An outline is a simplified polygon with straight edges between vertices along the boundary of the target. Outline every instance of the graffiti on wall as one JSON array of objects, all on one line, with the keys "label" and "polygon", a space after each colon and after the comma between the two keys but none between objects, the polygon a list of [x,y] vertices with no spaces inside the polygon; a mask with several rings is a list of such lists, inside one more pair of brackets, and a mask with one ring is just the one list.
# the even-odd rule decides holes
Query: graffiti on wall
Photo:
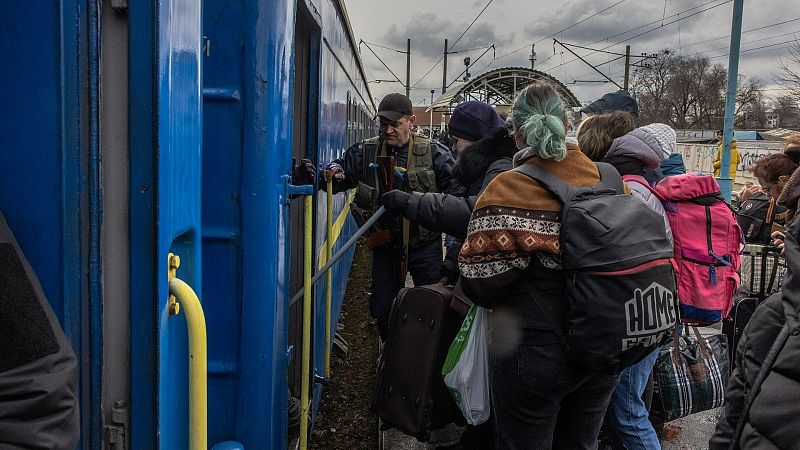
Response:
[{"label": "graffiti on wall", "polygon": [[[684,159],[684,163],[688,171],[693,171],[707,173],[713,173],[713,163],[715,159],[717,151],[717,145],[681,143],[677,145],[677,152],[682,154]],[[738,148],[740,155],[740,162],[737,166],[737,175],[734,184],[736,188],[743,186],[745,182],[750,181],[757,183],[750,169],[758,159],[766,155],[780,151],[780,143],[768,143],[758,146],[753,146],[745,144],[740,144]]]}]

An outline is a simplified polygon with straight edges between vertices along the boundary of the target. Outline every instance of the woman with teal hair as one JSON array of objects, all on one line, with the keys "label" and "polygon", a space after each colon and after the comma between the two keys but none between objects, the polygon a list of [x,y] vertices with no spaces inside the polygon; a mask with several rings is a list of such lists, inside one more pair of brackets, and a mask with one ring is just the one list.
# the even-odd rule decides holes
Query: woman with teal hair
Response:
[{"label": "woman with teal hair", "polygon": [[[561,269],[559,239],[561,202],[534,180],[517,171],[507,171],[497,176],[486,188],[478,200],[469,223],[469,233],[460,255],[461,286],[468,297],[481,306],[492,310],[488,320],[491,336],[489,347],[490,382],[496,429],[495,444],[497,449],[595,449],[602,419],[617,380],[616,376],[592,372],[569,361],[561,347],[559,335],[564,333],[567,316],[566,302],[564,298],[565,274]],[[540,80],[523,90],[514,102],[509,119],[519,151],[514,158],[514,166],[533,164],[574,186],[591,186],[601,181],[597,167],[565,134],[571,125],[571,113],[551,84]]]}]

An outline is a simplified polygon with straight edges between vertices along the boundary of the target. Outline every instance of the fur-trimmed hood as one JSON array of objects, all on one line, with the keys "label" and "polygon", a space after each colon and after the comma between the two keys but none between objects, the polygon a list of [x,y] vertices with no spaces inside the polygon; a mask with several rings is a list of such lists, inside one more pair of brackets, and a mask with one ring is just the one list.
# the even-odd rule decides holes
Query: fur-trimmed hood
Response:
[{"label": "fur-trimmed hood", "polygon": [[476,142],[465,150],[459,157],[451,174],[464,186],[469,186],[476,182],[481,182],[490,166],[496,161],[502,158],[512,158],[518,150],[514,139],[509,133],[507,129],[503,128],[495,131],[486,137]]}]

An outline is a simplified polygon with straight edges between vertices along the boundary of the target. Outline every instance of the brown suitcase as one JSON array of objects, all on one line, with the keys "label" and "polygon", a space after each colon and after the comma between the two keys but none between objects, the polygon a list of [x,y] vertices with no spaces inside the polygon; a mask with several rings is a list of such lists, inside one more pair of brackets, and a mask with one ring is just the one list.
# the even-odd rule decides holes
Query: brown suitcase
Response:
[{"label": "brown suitcase", "polygon": [[453,287],[436,284],[402,289],[394,302],[389,321],[389,330],[378,365],[376,388],[373,406],[386,428],[395,428],[422,441],[429,439],[429,431],[454,423],[464,424],[463,416],[445,386],[441,372],[449,347],[461,326],[471,303],[462,296],[453,296]]}]

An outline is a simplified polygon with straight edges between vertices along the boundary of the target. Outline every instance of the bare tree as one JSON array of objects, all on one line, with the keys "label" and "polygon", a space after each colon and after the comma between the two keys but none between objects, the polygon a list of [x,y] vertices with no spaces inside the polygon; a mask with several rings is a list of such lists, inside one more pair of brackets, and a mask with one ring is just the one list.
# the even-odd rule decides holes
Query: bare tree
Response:
[{"label": "bare tree", "polygon": [[669,80],[671,76],[674,57],[668,52],[660,53],[656,58],[646,60],[641,67],[635,72],[631,86],[631,93],[638,100],[640,119],[643,123],[661,122],[669,124],[670,106],[667,100]]},{"label": "bare tree", "polygon": [[772,104],[773,111],[777,116],[778,120],[776,126],[780,128],[783,127],[792,128],[800,126],[800,108],[798,108],[798,103],[795,98],[789,95],[783,95],[774,100]]},{"label": "bare tree", "polygon": [[767,120],[766,108],[766,101],[763,94],[764,82],[756,77],[745,79],[744,75],[739,75],[736,99],[735,120],[735,126],[741,128],[765,128]]},{"label": "bare tree", "polygon": [[643,123],[660,122],[666,123],[676,128],[720,128],[724,114],[724,98],[726,78],[726,70],[720,65],[711,65],[709,58],[675,56],[668,51],[664,51],[656,58],[647,61],[645,65],[635,73],[632,85],[632,92],[639,102],[640,118]]},{"label": "bare tree", "polygon": [[795,102],[800,102],[800,42],[796,41],[789,46],[789,54],[786,60],[781,59],[779,63],[779,72],[776,76],[777,82],[785,88],[787,94],[795,99]]}]

